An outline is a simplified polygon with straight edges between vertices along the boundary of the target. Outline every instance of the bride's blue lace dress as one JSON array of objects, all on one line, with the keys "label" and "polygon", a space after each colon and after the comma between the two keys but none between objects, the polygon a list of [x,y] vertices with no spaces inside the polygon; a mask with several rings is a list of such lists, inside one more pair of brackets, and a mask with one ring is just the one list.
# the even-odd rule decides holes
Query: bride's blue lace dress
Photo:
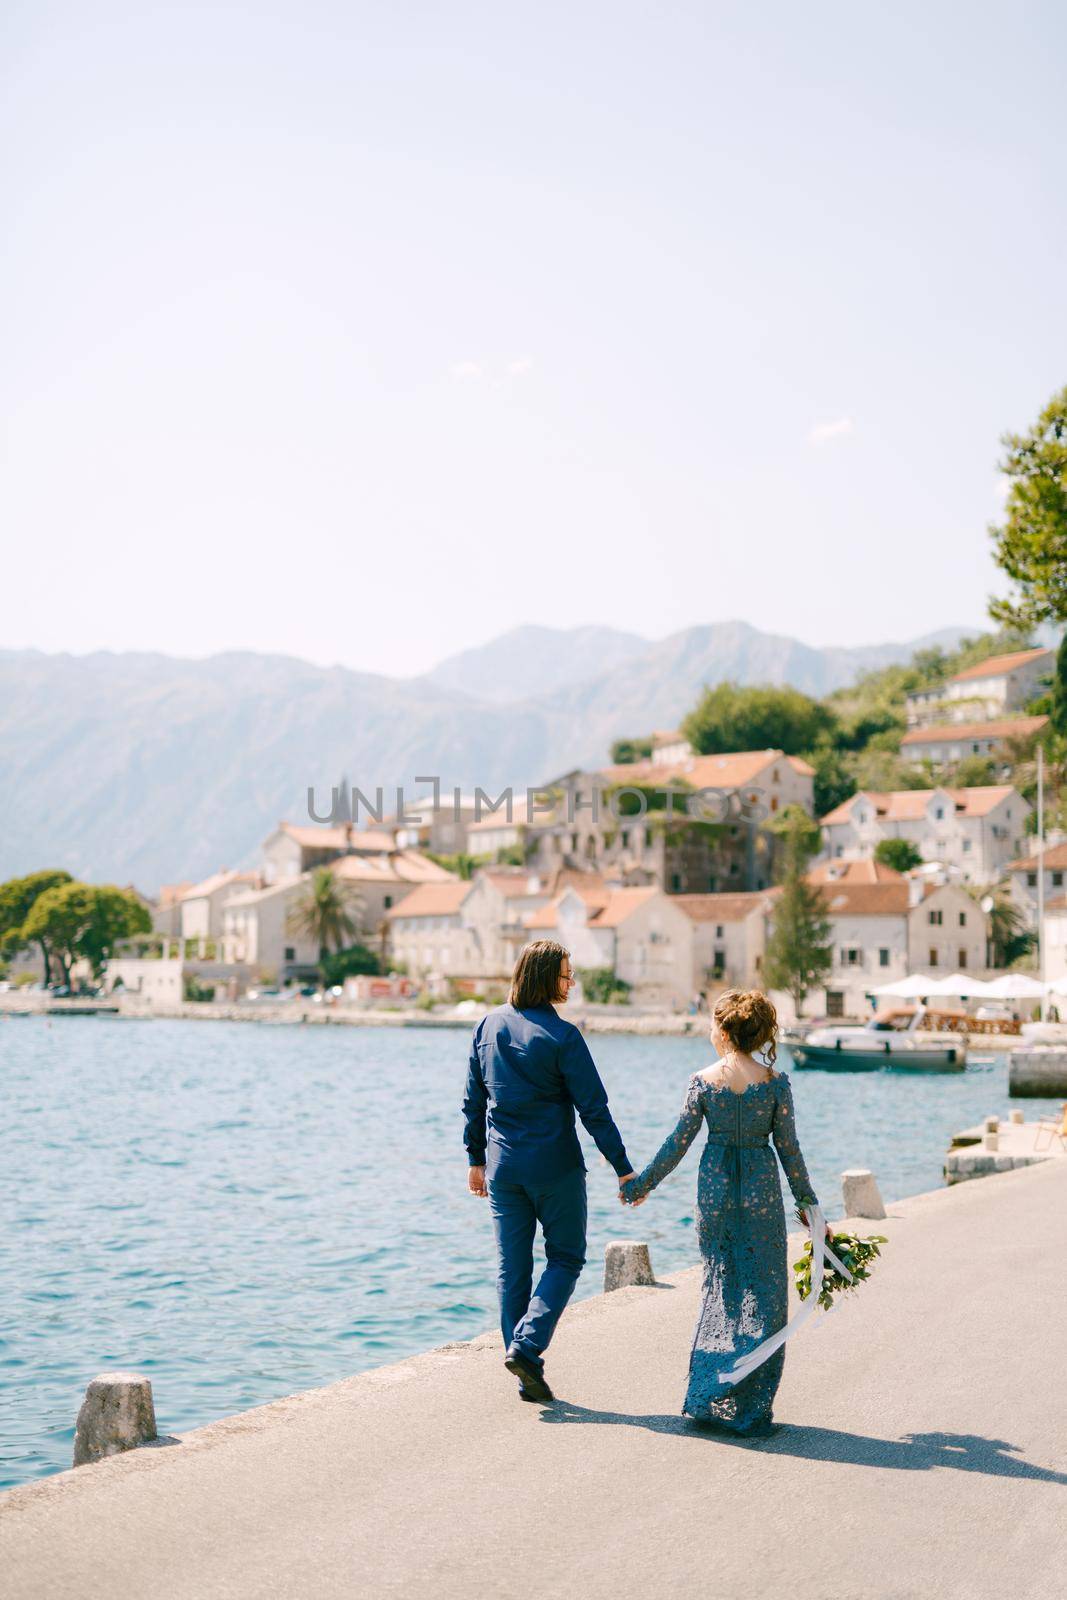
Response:
[{"label": "bride's blue lace dress", "polygon": [[712,1420],[739,1433],[768,1424],[784,1364],[784,1345],[737,1385],[720,1384],[719,1377],[737,1358],[785,1325],[788,1319],[787,1245],[784,1208],[773,1142],[798,1207],[817,1203],[797,1139],[791,1085],[786,1073],[778,1072],[740,1093],[695,1074],[690,1080],[679,1121],[649,1165],[622,1190],[626,1199],[642,1198],[677,1166],[705,1123],[708,1139],[701,1156],[698,1181],[698,1241],[705,1265],[702,1303],[691,1356],[688,1388],[682,1411],[691,1417]]}]

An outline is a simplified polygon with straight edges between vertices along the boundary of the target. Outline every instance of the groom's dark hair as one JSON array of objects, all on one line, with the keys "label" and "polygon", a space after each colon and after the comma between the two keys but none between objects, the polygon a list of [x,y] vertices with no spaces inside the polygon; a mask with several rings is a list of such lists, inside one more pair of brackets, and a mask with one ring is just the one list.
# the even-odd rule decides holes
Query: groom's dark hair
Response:
[{"label": "groom's dark hair", "polygon": [[560,977],[563,960],[569,958],[569,952],[558,941],[538,940],[527,945],[521,952],[513,974],[508,1003],[520,1010],[551,1005],[560,999]]}]

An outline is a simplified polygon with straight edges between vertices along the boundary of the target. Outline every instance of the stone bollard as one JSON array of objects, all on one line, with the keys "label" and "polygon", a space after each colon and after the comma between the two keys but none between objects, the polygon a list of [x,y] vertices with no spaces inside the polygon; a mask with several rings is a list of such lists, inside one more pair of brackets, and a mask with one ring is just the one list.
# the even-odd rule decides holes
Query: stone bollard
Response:
[{"label": "stone bollard", "polygon": [[612,1241],[606,1245],[604,1289],[605,1293],[627,1286],[653,1286],[655,1282],[648,1244],[623,1241]]},{"label": "stone bollard", "polygon": [[135,1373],[114,1372],[99,1375],[90,1382],[77,1418],[73,1462],[75,1467],[126,1451],[158,1439],[150,1379]]},{"label": "stone bollard", "polygon": [[1018,1108],[1013,1108],[1010,1112],[1010,1123],[1017,1125],[1023,1125],[1025,1120],[1024,1112]]},{"label": "stone bollard", "polygon": [[999,1118],[993,1114],[985,1117],[983,1125],[984,1129],[982,1145],[985,1151],[996,1152],[999,1146]]},{"label": "stone bollard", "polygon": [[874,1175],[868,1169],[849,1169],[841,1174],[845,1216],[878,1219],[887,1217],[884,1206]]}]

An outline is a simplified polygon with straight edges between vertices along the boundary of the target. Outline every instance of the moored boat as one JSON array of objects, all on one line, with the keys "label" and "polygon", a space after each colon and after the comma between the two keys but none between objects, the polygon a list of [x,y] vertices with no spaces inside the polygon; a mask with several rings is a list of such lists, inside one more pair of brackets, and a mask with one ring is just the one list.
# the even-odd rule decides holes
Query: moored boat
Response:
[{"label": "moored boat", "polygon": [[873,1017],[865,1024],[820,1027],[812,1030],[803,1041],[788,1044],[796,1068],[836,1071],[867,1071],[884,1070],[945,1073],[965,1070],[967,1057],[966,1041],[958,1035],[935,1036],[921,1028],[926,1009],[919,1005],[913,1012],[897,1012]]}]

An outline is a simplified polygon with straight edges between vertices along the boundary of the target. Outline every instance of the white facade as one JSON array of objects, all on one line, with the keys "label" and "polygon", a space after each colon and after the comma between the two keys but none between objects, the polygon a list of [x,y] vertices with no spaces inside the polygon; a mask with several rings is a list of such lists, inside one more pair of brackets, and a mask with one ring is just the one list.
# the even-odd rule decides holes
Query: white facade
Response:
[{"label": "white facade", "polygon": [[940,862],[957,870],[962,881],[983,884],[997,882],[1010,860],[1019,854],[1030,804],[1010,785],[951,790],[946,788],[883,793],[859,792],[822,819],[823,841],[830,860],[857,860],[872,856],[879,841],[900,837],[912,843],[924,860]]},{"label": "white facade", "polygon": [[[1067,899],[1061,895],[1046,908],[1043,929],[1043,964],[1045,981],[1050,982],[1067,979]],[[1049,1003],[1055,1004],[1062,1018],[1067,1016],[1067,997],[1052,996]]]},{"label": "white facade", "polygon": [[1040,648],[997,656],[955,675],[944,684],[909,695],[906,701],[906,714],[909,725],[920,725],[926,722],[967,722],[1002,717],[1027,705],[1041,691],[1042,681],[1053,671],[1055,650]]},{"label": "white facade", "polygon": [[976,900],[958,885],[947,884],[932,888],[910,910],[908,916],[908,959],[910,971],[947,973],[959,971],[978,973],[986,969],[988,953],[989,920]]},{"label": "white facade", "polygon": [[184,962],[179,958],[152,959],[128,957],[116,957],[105,962],[102,983],[104,991],[109,994],[116,990],[152,1002],[164,1004],[180,1003],[184,998]]},{"label": "white facade", "polygon": [[309,878],[298,878],[233,897],[223,909],[222,958],[225,963],[248,966],[282,983],[286,977],[312,972],[317,966],[319,955],[317,944],[305,934],[298,934],[287,928],[287,915],[307,891]]},{"label": "white facade", "polygon": [[254,872],[228,871],[224,869],[187,891],[180,899],[180,935],[185,940],[200,940],[217,939],[222,933],[224,907],[236,895],[246,893],[259,886],[259,876]]},{"label": "white facade", "polygon": [[[1008,874],[1011,901],[1021,910],[1027,929],[1036,930],[1038,909],[1039,859],[1036,851],[1018,858],[1009,865]],[[1043,878],[1043,897],[1046,905],[1063,895],[1067,886],[1067,840],[1050,833],[1047,837],[1040,868]],[[1036,838],[1030,835],[1028,842],[1031,848],[1036,844]]]}]

